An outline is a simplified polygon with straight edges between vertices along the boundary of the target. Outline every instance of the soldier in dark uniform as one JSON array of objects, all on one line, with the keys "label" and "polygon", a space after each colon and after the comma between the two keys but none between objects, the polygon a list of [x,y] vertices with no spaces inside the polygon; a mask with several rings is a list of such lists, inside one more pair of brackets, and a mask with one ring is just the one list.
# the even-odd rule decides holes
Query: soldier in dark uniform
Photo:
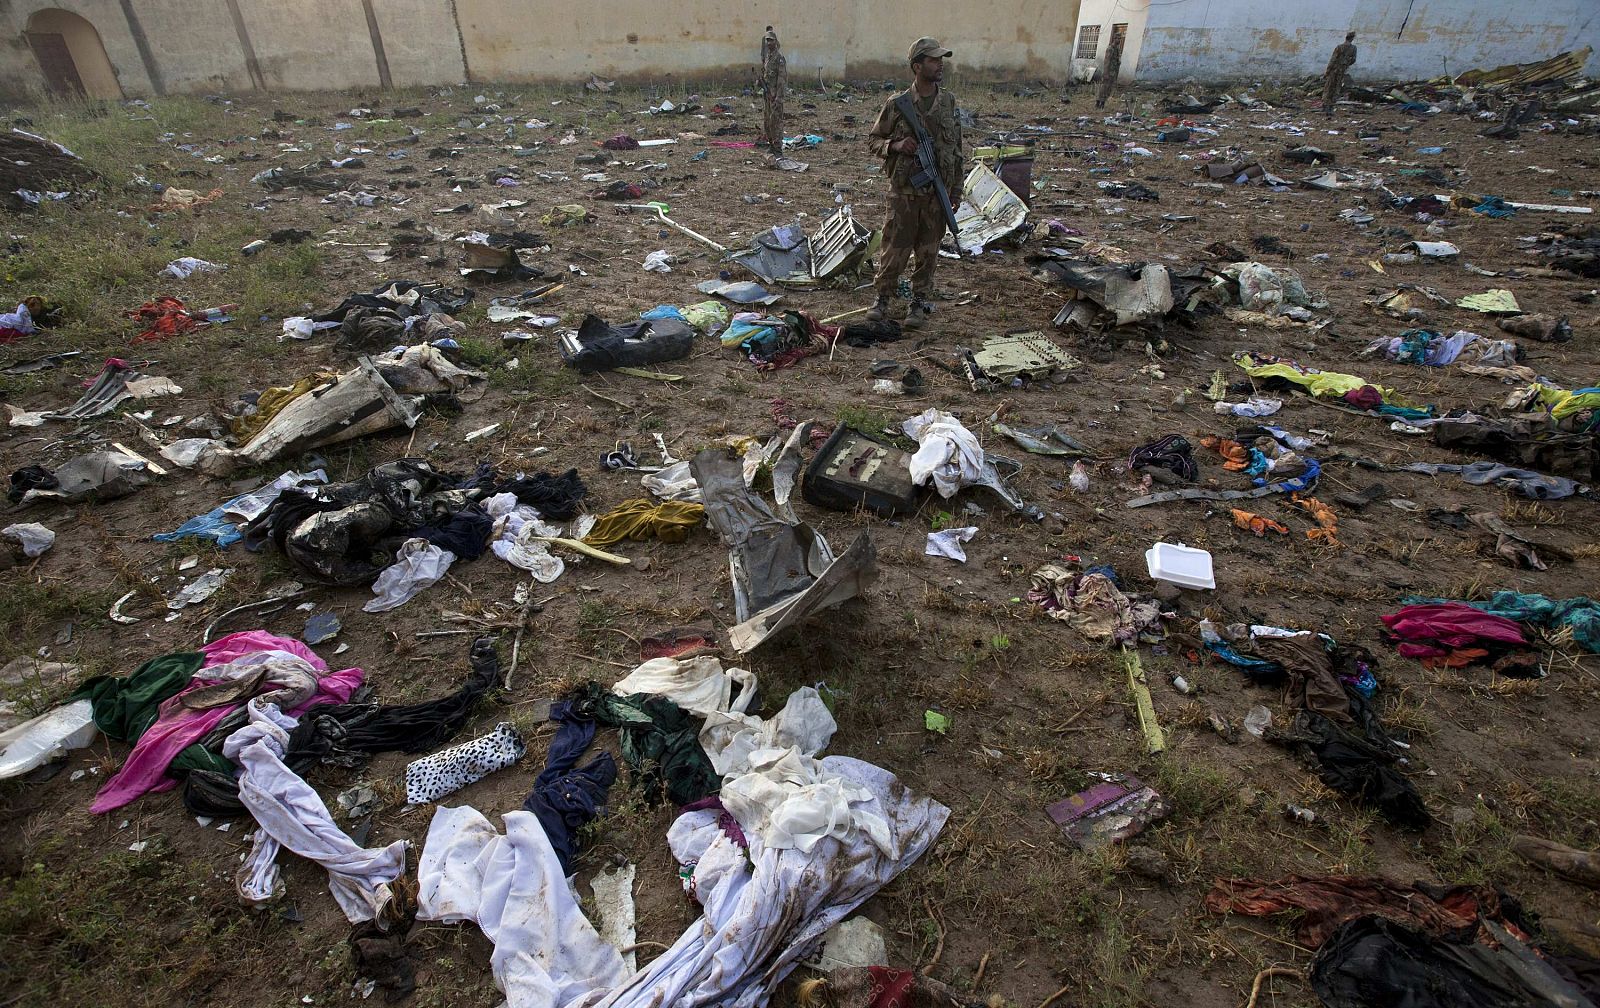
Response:
[{"label": "soldier in dark uniform", "polygon": [[[918,171],[917,146],[914,131],[895,103],[897,95],[885,104],[869,134],[869,149],[883,160],[891,189],[875,285],[876,301],[867,318],[876,321],[886,318],[901,275],[914,255],[916,262],[912,275],[913,301],[904,323],[907,328],[918,328],[928,316],[939,245],[946,228],[945,210],[932,186],[921,192],[910,183]],[[953,54],[933,38],[920,38],[910,47],[909,58],[914,80],[908,91],[933,143],[939,174],[950,197],[952,213],[959,207],[964,176],[962,137],[955,96],[942,87],[944,60]]]}]

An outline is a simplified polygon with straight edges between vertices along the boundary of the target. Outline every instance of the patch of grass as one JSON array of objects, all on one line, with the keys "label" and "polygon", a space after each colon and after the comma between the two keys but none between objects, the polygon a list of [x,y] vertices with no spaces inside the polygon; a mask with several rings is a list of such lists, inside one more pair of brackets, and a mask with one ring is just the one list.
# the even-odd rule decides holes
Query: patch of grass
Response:
[{"label": "patch of grass", "polygon": [[9,657],[32,652],[41,633],[62,622],[71,621],[78,624],[77,634],[88,633],[96,621],[103,620],[111,605],[121,592],[115,589],[87,590],[80,585],[48,581],[31,582],[19,574],[0,588],[0,626],[6,627],[5,640],[0,645],[0,653]]},{"label": "patch of grass", "polygon": [[[232,903],[231,886],[219,886],[210,865],[179,862],[172,847],[157,835],[140,853],[119,849],[96,860],[84,860],[60,842],[41,844],[23,853],[26,862],[0,891],[0,930],[8,936],[7,954],[0,968],[0,983],[18,1004],[89,1004],[101,1001],[109,989],[138,994],[129,1003],[195,1003],[208,1001],[207,992],[222,978],[232,957],[268,955],[268,946],[283,947],[285,927],[276,915],[243,916]],[[59,865],[71,859],[74,870],[61,871]]]},{"label": "patch of grass", "polygon": [[878,436],[887,428],[897,428],[895,415],[886,410],[856,405],[841,407],[836,414],[836,419],[841,423],[872,436]]}]

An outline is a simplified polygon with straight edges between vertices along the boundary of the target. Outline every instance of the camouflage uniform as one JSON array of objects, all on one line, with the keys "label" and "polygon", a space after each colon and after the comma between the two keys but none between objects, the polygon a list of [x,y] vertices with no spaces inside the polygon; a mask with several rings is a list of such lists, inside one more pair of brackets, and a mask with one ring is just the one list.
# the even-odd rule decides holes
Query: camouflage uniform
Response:
[{"label": "camouflage uniform", "polygon": [[1095,108],[1103,108],[1111,94],[1120,72],[1120,64],[1122,53],[1120,45],[1114,43],[1108,48],[1105,58],[1105,64],[1102,68],[1102,76],[1097,86]]},{"label": "camouflage uniform", "polygon": [[1351,42],[1347,41],[1336,47],[1326,68],[1322,100],[1325,116],[1332,118],[1334,107],[1341,94],[1349,70],[1356,63],[1357,49]]},{"label": "camouflage uniform", "polygon": [[763,39],[763,55],[762,82],[764,97],[763,133],[773,154],[781,156],[783,152],[783,115],[787,78],[785,57],[781,54],[776,36],[770,32]]},{"label": "camouflage uniform", "polygon": [[[913,254],[917,261],[912,276],[913,298],[920,303],[929,300],[939,244],[947,226],[939,198],[932,188],[920,193],[910,183],[919,170],[917,155],[894,152],[890,146],[903,138],[914,138],[914,132],[894,103],[897,96],[886,103],[871,131],[868,142],[873,153],[884,159],[891,188],[875,286],[880,305],[894,295],[901,276]],[[914,87],[903,93],[911,94],[933,143],[940,175],[951,198],[959,200],[965,172],[962,150],[962,135],[955,95],[942,87],[926,99],[917,99]]]}]

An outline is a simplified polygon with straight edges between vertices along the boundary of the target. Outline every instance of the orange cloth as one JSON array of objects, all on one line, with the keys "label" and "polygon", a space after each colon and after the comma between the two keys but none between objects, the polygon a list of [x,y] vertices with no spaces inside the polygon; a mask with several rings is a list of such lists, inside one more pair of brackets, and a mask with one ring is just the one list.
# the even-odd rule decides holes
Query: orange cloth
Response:
[{"label": "orange cloth", "polygon": [[1263,537],[1267,531],[1272,531],[1282,535],[1287,535],[1289,530],[1286,526],[1274,520],[1249,512],[1239,509],[1231,509],[1234,525],[1242,530],[1252,532],[1258,537]]}]

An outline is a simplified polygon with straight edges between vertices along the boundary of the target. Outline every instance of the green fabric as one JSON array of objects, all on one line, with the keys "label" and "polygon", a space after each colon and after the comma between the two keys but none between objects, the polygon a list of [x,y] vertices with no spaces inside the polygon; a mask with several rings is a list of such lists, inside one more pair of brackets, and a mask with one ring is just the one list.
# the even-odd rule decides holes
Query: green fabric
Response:
[{"label": "green fabric", "polygon": [[124,742],[135,742],[157,720],[161,703],[186,688],[197,671],[203,666],[206,656],[200,653],[176,653],[150,659],[127,677],[98,676],[86,681],[73,696],[74,700],[91,699],[95,725],[109,737]]},{"label": "green fabric", "polygon": [[719,792],[721,781],[699,743],[700,720],[667,699],[641,694],[616,696],[594,682],[580,688],[573,700],[575,713],[618,729],[621,753],[636,786],[644,787],[655,801],[664,789],[667,797],[676,805],[685,805]]},{"label": "green fabric", "polygon": [[[127,677],[98,676],[86,681],[71,699],[91,699],[93,720],[108,737],[133,744],[158,720],[162,703],[189,686],[195,674],[203,667],[206,656],[200,653],[174,653],[150,659]],[[233,776],[236,767],[230,761],[196,743],[184,749],[170,765],[171,771],[207,770]]]},{"label": "green fabric", "polygon": [[[1569,627],[1575,641],[1592,653],[1600,653],[1600,602],[1582,596],[1561,600],[1552,599],[1541,594],[1502,590],[1494,593],[1488,601],[1463,603],[1490,614],[1550,630]],[[1448,599],[1426,599],[1413,597],[1406,599],[1406,605],[1417,602],[1436,603],[1459,601]]]}]

